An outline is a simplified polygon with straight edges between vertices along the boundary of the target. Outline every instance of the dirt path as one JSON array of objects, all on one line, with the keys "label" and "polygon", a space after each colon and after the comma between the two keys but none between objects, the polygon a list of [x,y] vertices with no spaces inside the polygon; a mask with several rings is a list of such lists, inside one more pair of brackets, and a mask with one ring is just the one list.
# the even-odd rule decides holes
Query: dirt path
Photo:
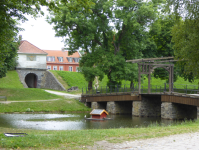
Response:
[{"label": "dirt path", "polygon": [[104,140],[105,141],[99,141],[94,143],[96,144],[92,147],[86,147],[86,149],[93,150],[124,150],[122,149],[129,150],[199,150],[199,132],[195,132],[197,133],[189,133],[173,135],[159,138],[155,138],[140,140],[130,141],[126,141],[122,143],[110,143]]}]

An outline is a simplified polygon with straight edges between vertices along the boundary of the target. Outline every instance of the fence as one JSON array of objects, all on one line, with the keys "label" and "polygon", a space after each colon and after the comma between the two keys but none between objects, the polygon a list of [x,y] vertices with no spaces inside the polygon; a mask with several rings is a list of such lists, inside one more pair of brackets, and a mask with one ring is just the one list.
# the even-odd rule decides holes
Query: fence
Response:
[{"label": "fence", "polygon": [[125,84],[123,85],[115,85],[107,86],[95,87],[89,90],[88,90],[87,86],[86,88],[82,88],[82,94],[90,94],[88,95],[98,94],[103,93],[101,94],[116,93],[131,93],[138,90],[138,86],[136,85],[131,85],[133,86]]},{"label": "fence", "polygon": [[[88,90],[87,86],[86,88],[82,88],[82,94],[86,94],[90,95],[97,94],[103,93],[101,94],[116,93],[131,93],[138,92],[138,85],[136,84],[132,85],[132,86],[128,84],[123,84],[125,85],[117,85],[107,86],[95,87],[89,90]],[[183,93],[188,94],[198,94],[199,92],[199,86],[197,85],[191,85],[177,84],[173,83],[175,84],[171,84],[171,92]],[[150,93],[160,93],[160,94],[165,92],[169,92],[169,84],[167,83],[162,84],[164,85],[151,85]],[[139,94],[143,94],[148,93],[148,86],[145,86],[141,85],[141,93]]]}]

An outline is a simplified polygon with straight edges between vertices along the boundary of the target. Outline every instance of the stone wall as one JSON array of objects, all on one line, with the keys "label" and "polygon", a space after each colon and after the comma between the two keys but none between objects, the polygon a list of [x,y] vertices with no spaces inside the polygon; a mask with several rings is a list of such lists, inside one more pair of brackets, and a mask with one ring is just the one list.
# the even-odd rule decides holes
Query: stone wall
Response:
[{"label": "stone wall", "polygon": [[27,74],[32,73],[36,75],[37,79],[37,88],[41,88],[42,84],[42,81],[46,79],[45,78],[46,69],[34,69],[28,68],[30,69],[26,68],[28,69],[18,69],[16,70],[19,76],[21,82],[25,88],[28,88],[27,84],[25,83],[25,79],[26,75],[29,75]]},{"label": "stone wall", "polygon": [[28,68],[30,69],[26,68],[28,69],[18,69],[16,70],[19,76],[21,82],[25,88],[29,88],[28,87],[25,81],[25,77],[30,73],[32,73],[36,75],[37,79],[37,88],[42,88],[58,90],[63,91],[67,90],[62,86],[62,85],[56,78],[53,74],[45,69],[34,69]]},{"label": "stone wall", "polygon": [[106,102],[91,102],[91,109],[106,109]]},{"label": "stone wall", "polygon": [[174,103],[166,102],[162,102],[161,109],[161,117],[164,119],[186,119],[184,118],[189,119],[196,119],[197,117],[197,113],[198,115],[197,111],[198,111],[196,106],[187,105]]},{"label": "stone wall", "polygon": [[156,97],[150,96],[152,97],[146,97],[142,96],[142,101],[133,101],[132,115],[134,116],[145,117],[160,117],[161,113],[161,97]]},{"label": "stone wall", "polygon": [[132,110],[132,101],[128,102],[130,101],[125,101],[121,102],[120,101],[116,102],[107,102],[107,109],[106,107],[107,112],[109,112],[111,114],[131,114]]},{"label": "stone wall", "polygon": [[62,91],[66,91],[66,90],[62,85],[51,72],[47,70],[48,71],[46,71],[44,76],[45,76],[44,80],[42,80],[42,84],[41,88],[51,89],[56,90]]}]

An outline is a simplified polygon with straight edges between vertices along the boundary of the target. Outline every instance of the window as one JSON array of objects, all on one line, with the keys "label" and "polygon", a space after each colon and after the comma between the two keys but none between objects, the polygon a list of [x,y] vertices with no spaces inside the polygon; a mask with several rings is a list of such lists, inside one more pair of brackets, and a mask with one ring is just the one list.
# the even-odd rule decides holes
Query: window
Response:
[{"label": "window", "polygon": [[79,62],[79,58],[73,58],[75,62]]},{"label": "window", "polygon": [[73,72],[71,71],[73,71],[73,67],[71,66],[69,66],[69,71]]},{"label": "window", "polygon": [[63,57],[57,57],[59,61],[59,62],[63,62]]},{"label": "window", "polygon": [[67,57],[68,62],[72,62],[72,57]]},{"label": "window", "polygon": [[53,66],[53,70],[57,70],[57,66]]},{"label": "window", "polygon": [[47,69],[50,70],[51,70],[51,66],[47,66]]},{"label": "window", "polygon": [[27,55],[27,61],[36,61],[36,55]]},{"label": "window", "polygon": [[79,72],[79,67],[76,67],[76,72]]},{"label": "window", "polygon": [[59,66],[59,70],[63,71],[63,66]]},{"label": "window", "polygon": [[47,56],[47,61],[55,61],[55,57],[53,56]]}]

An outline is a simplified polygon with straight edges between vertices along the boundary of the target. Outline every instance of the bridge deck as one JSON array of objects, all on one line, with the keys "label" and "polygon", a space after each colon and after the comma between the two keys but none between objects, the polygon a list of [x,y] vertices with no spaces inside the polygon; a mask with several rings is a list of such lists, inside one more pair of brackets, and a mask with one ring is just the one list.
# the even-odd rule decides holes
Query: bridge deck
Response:
[{"label": "bridge deck", "polygon": [[100,102],[117,101],[141,101],[142,99],[142,95],[149,96],[161,96],[161,101],[164,102],[169,102],[182,104],[189,105],[198,106],[199,108],[199,94],[194,94],[176,93],[158,93],[144,94],[140,94],[136,93],[132,94],[131,92],[125,92],[127,93],[122,92],[122,93],[105,93],[89,95],[82,95],[81,97],[81,101],[84,102]]}]

